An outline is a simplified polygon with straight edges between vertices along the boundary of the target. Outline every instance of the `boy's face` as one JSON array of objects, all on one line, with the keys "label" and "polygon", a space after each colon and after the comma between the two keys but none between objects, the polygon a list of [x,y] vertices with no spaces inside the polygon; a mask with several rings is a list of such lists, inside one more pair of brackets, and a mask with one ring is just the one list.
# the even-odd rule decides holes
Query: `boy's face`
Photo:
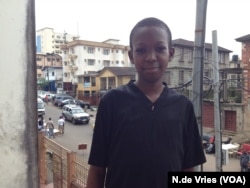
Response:
[{"label": "boy's face", "polygon": [[167,32],[163,29],[159,27],[143,27],[136,30],[132,39],[132,44],[133,50],[129,52],[129,56],[130,60],[135,66],[138,73],[138,78],[143,80],[147,82],[155,82],[161,80],[163,74],[164,74],[169,62],[172,58],[174,54],[174,48],[169,49],[169,40]]}]

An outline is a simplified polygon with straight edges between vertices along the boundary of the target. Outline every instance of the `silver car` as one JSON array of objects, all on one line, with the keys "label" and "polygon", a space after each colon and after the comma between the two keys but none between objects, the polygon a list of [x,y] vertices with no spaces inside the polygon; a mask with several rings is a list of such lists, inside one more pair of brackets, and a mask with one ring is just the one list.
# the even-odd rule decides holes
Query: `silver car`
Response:
[{"label": "silver car", "polygon": [[84,112],[84,110],[79,106],[70,104],[68,105],[64,105],[62,111],[62,115],[64,116],[65,120],[71,121],[74,124],[81,123],[88,124],[90,119],[90,115],[88,113]]}]

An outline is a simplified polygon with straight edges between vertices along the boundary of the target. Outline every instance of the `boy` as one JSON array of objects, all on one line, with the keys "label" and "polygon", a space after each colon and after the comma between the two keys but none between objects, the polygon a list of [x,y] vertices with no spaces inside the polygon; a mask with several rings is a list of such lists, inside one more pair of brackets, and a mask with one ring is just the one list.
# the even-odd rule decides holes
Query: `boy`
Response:
[{"label": "boy", "polygon": [[53,138],[55,138],[54,131],[54,124],[50,116],[49,119],[49,120],[46,125],[49,130],[49,137],[50,139],[53,135]]},{"label": "boy", "polygon": [[64,125],[65,121],[63,116],[60,116],[59,120],[58,121],[58,128],[61,135],[65,134],[64,133]]},{"label": "boy", "polygon": [[111,90],[103,96],[100,102],[97,113],[89,161],[90,165],[87,184],[87,188],[128,188],[168,188],[168,171],[193,171],[193,167],[201,164],[206,161],[202,146],[195,115],[192,103],[185,97],[168,88],[162,80],[169,62],[173,59],[174,51],[171,43],[172,39],[170,30],[166,24],[157,18],[146,18],[137,23],[130,33],[130,47],[129,56],[130,60],[135,66],[138,76],[138,80],[132,80],[127,85]]}]

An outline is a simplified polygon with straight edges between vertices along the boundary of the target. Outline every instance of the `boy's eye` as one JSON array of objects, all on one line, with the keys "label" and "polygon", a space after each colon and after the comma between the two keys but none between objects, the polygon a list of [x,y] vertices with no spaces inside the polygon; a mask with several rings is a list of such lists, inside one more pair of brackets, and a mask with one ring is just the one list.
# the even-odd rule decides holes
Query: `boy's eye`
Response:
[{"label": "boy's eye", "polygon": [[145,49],[143,48],[138,48],[134,51],[137,53],[144,53],[145,51]]},{"label": "boy's eye", "polygon": [[157,46],[156,51],[161,52],[166,50],[166,47],[158,47]]}]

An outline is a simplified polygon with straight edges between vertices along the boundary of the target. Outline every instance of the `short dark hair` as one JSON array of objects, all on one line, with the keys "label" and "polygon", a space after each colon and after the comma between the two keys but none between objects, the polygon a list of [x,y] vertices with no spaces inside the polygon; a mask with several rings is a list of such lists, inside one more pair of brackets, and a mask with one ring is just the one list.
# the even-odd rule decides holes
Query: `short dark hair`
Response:
[{"label": "short dark hair", "polygon": [[135,25],[131,31],[129,39],[129,42],[131,50],[132,50],[132,40],[135,33],[138,29],[143,27],[150,26],[159,27],[165,30],[167,33],[169,37],[169,48],[173,47],[172,46],[172,35],[171,31],[166,23],[159,19],[154,17],[147,17],[149,18],[145,18],[140,21]]}]

